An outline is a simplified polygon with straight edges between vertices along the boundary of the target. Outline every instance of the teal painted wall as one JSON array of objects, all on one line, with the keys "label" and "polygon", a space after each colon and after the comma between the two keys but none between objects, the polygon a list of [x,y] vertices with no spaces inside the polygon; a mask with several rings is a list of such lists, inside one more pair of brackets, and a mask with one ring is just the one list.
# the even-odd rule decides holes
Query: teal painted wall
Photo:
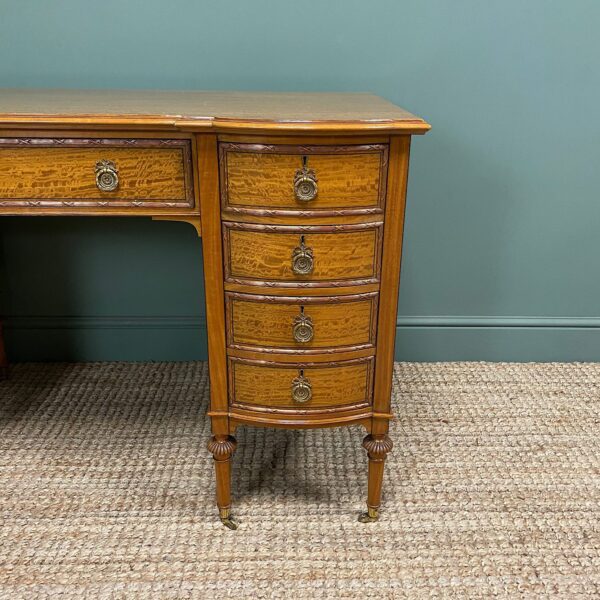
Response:
[{"label": "teal painted wall", "polygon": [[[398,328],[398,358],[421,360],[600,360],[600,134],[599,3],[594,0],[506,0],[492,3],[475,0],[353,0],[288,2],[273,0],[203,2],[198,0],[9,1],[0,0],[0,86],[312,90],[370,90],[429,119],[433,132],[413,142]],[[17,359],[182,359],[202,357],[205,351],[200,243],[188,225],[134,220],[3,219],[1,223],[3,301],[12,356]]]}]

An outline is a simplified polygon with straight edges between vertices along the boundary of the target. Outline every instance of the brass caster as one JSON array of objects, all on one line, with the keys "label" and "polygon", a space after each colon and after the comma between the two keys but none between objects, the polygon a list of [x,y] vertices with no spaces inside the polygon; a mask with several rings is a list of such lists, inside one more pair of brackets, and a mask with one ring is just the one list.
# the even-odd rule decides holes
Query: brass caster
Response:
[{"label": "brass caster", "polygon": [[358,520],[362,523],[368,523],[377,521],[379,516],[377,509],[368,508],[368,511],[361,513]]},{"label": "brass caster", "polygon": [[238,526],[237,522],[232,519],[230,515],[230,509],[220,509],[220,519],[223,524],[228,528],[232,530],[237,530]]}]

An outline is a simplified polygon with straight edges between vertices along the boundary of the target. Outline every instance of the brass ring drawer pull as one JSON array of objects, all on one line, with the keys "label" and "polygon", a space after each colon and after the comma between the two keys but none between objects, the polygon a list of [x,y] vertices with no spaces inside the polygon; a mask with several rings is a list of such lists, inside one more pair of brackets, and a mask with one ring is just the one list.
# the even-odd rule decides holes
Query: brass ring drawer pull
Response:
[{"label": "brass ring drawer pull", "polygon": [[292,382],[292,398],[294,402],[299,403],[305,403],[311,400],[312,396],[312,386],[309,380],[303,375],[303,371],[301,370],[298,376]]},{"label": "brass ring drawer pull", "polygon": [[119,184],[118,170],[114,162],[107,160],[101,160],[96,163],[95,170],[97,188],[104,192],[110,192],[115,190],[118,188]]},{"label": "brass ring drawer pull", "polygon": [[314,326],[311,317],[302,313],[296,317],[293,324],[293,336],[295,341],[301,343],[308,343],[313,339],[314,333]]},{"label": "brass ring drawer pull", "polygon": [[305,202],[311,201],[316,197],[318,192],[317,179],[314,170],[308,168],[306,155],[303,159],[303,168],[297,170],[294,179],[294,190],[297,200]]},{"label": "brass ring drawer pull", "polygon": [[292,271],[298,275],[306,275],[312,273],[314,266],[313,250],[304,244],[304,236],[301,236],[300,245],[293,250],[292,257]]}]

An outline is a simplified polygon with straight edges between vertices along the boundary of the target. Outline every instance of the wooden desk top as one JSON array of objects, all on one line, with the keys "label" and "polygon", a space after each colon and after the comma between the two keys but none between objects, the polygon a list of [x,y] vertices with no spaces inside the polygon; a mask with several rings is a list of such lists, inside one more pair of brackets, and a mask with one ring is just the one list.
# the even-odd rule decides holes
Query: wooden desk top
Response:
[{"label": "wooden desk top", "polygon": [[423,134],[431,128],[424,120],[377,96],[367,93],[303,93],[181,91],[124,90],[72,90],[0,89],[0,126],[71,128],[99,127],[124,128],[150,128],[236,132],[343,132],[370,131],[411,134]]}]

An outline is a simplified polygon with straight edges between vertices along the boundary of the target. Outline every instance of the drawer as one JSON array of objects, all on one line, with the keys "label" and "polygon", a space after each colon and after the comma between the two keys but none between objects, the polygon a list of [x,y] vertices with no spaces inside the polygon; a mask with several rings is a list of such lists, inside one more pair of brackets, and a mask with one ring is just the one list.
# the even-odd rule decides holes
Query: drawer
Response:
[{"label": "drawer", "polygon": [[372,393],[373,358],[331,363],[310,363],[292,364],[251,361],[229,358],[230,404],[235,407],[272,412],[332,412],[336,410],[347,410],[370,406]]},{"label": "drawer", "polygon": [[365,284],[377,282],[379,278],[381,241],[381,223],[353,225],[303,227],[258,225],[224,222],[225,261],[225,277],[227,282],[277,287],[316,287]]},{"label": "drawer", "polygon": [[127,139],[7,138],[0,138],[0,206],[81,207],[138,207],[189,208],[194,206],[191,139]]},{"label": "drawer", "polygon": [[220,143],[220,167],[222,207],[226,212],[257,215],[309,213],[314,212],[319,215],[370,214],[382,213],[385,196],[388,148],[385,144],[323,146],[319,145],[306,146]]},{"label": "drawer", "polygon": [[272,351],[292,353],[315,353],[374,348],[375,344],[378,293],[372,293],[332,297],[281,297],[226,293],[227,336],[229,347],[266,352]]}]

